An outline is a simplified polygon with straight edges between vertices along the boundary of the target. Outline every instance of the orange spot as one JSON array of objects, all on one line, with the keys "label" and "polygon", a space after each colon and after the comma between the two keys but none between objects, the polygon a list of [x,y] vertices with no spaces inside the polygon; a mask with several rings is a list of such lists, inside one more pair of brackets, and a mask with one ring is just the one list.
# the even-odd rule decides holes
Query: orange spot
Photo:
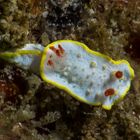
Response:
[{"label": "orange spot", "polygon": [[123,72],[122,71],[118,71],[115,73],[115,77],[119,79],[123,77]]},{"label": "orange spot", "polygon": [[57,49],[54,47],[54,46],[50,46],[50,48],[55,54]]},{"label": "orange spot", "polygon": [[60,52],[61,51],[57,49],[56,51],[56,55],[59,57],[62,57]]},{"label": "orange spot", "polygon": [[65,51],[61,45],[59,44],[58,43],[58,47],[61,53],[63,54]]},{"label": "orange spot", "polygon": [[106,90],[104,94],[106,96],[110,96],[114,94],[115,92],[116,91],[112,88],[110,88]]},{"label": "orange spot", "polygon": [[58,57],[62,57],[61,56],[59,49],[57,49],[53,46],[51,46],[50,48]]},{"label": "orange spot", "polygon": [[54,65],[52,60],[48,60],[47,64],[51,66],[53,66]]}]

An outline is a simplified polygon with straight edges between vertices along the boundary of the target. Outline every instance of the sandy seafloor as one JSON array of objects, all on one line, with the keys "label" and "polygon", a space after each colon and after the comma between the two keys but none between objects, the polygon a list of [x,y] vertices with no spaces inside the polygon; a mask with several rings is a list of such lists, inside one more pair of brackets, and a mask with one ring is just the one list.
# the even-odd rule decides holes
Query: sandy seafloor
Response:
[{"label": "sandy seafloor", "polygon": [[134,69],[135,73],[135,77],[128,93],[122,101],[113,106],[113,107],[109,112],[99,107],[90,106],[76,100],[65,92],[51,85],[47,84],[38,76],[28,71],[23,70],[16,66],[0,59],[0,140],[139,140],[140,138],[140,1],[138,0],[0,0],[0,52],[13,49],[22,48],[27,43],[39,43],[45,46],[54,41],[62,39],[70,39],[82,42],[89,46],[90,49],[100,52],[109,56],[116,60],[123,59],[128,60]]}]

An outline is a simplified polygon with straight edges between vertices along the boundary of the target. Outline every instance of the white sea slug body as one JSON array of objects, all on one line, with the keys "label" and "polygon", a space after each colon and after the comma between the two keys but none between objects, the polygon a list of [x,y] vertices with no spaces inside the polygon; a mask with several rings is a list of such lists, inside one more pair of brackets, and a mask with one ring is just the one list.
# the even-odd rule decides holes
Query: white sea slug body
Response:
[{"label": "white sea slug body", "polygon": [[54,85],[59,88],[64,90],[71,95],[77,99],[91,105],[101,105],[105,109],[110,110],[113,104],[117,101],[123,98],[127,93],[130,87],[131,81],[134,76],[134,72],[129,63],[125,60],[114,61],[109,57],[100,53],[91,50],[84,44],[76,41],[68,40],[62,40],[51,43],[45,49],[43,46],[35,44],[26,44],[24,48],[17,50],[14,52],[4,52],[0,53],[0,58],[7,59],[11,62],[13,62],[24,69],[29,70],[35,73],[40,74],[43,80]]},{"label": "white sea slug body", "polygon": [[103,108],[110,110],[113,104],[117,101],[125,96],[130,87],[131,81],[134,76],[134,71],[126,60],[114,61],[109,57],[97,52],[91,50],[85,45],[81,43],[75,41],[65,40],[57,41],[53,43],[48,45],[44,50],[41,62],[41,66],[40,73],[41,71],[41,76],[45,81],[50,83],[68,92],[74,97],[79,100],[92,105],[102,105]]}]

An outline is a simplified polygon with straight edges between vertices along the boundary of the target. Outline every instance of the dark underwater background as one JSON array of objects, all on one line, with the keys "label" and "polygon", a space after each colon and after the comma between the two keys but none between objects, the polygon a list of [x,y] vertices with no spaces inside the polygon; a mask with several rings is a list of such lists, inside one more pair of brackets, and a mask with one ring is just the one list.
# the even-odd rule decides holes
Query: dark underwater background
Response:
[{"label": "dark underwater background", "polygon": [[62,39],[69,39],[79,41],[84,43],[92,50],[100,52],[109,56],[116,60],[125,59],[129,61],[135,72],[135,77],[132,82],[130,90],[123,100],[112,107],[110,111],[105,110],[100,107],[90,106],[75,99],[65,92],[52,85],[46,83],[38,76],[28,71],[22,69],[1,59],[0,60],[0,140],[139,140],[140,138],[140,0],[0,0],[0,52],[21,48],[27,43],[38,43],[44,46],[54,41]]}]

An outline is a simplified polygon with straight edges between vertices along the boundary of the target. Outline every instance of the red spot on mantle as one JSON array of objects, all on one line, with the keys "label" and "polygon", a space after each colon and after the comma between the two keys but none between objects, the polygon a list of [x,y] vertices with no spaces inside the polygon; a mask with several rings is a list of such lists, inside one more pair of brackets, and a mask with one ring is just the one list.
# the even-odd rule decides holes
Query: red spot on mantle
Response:
[{"label": "red spot on mantle", "polygon": [[110,88],[106,90],[104,94],[106,96],[110,96],[115,94],[115,90],[112,88]]},{"label": "red spot on mantle", "polygon": [[58,46],[58,47],[62,55],[63,53],[64,55],[65,50],[63,48],[59,43]]},{"label": "red spot on mantle", "polygon": [[122,71],[118,71],[115,73],[115,77],[119,79],[123,77],[123,72]]},{"label": "red spot on mantle", "polygon": [[53,66],[54,65],[53,61],[49,59],[47,63],[48,65]]},{"label": "red spot on mantle", "polygon": [[59,49],[58,49],[53,46],[50,47],[50,48],[58,57],[62,57]]}]

